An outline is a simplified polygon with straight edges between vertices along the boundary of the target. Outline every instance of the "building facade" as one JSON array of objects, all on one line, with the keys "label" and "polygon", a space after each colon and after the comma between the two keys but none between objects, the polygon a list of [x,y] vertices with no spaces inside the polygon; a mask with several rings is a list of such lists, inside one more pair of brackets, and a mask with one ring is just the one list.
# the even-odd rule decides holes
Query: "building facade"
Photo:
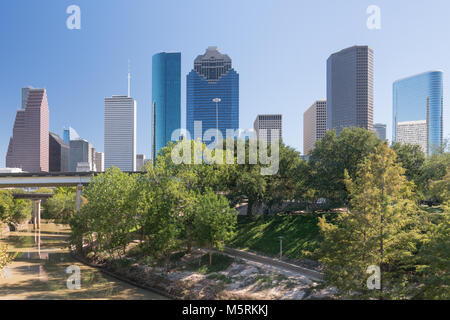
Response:
[{"label": "building facade", "polygon": [[[217,47],[208,47],[204,55],[199,55],[194,62],[194,68],[187,76],[187,102],[186,127],[191,139],[202,139],[206,131],[210,129],[219,130],[223,138],[225,138],[227,129],[231,129],[235,132],[239,127],[239,75],[232,67],[232,61],[228,55],[220,53]],[[194,137],[194,128],[195,122],[201,122],[201,136]],[[221,100],[217,103],[212,100],[217,98]]]},{"label": "building facade", "polygon": [[146,159],[144,154],[137,154],[136,157],[136,171],[140,172],[143,169],[145,162]]},{"label": "building facade", "polygon": [[46,89],[24,88],[21,93],[27,97],[22,96],[22,104],[26,107],[17,111],[13,129],[13,134],[10,140],[6,157],[6,166],[12,168],[20,168],[24,171],[33,173],[36,172],[49,172],[49,110]]},{"label": "building facade", "polygon": [[372,49],[367,46],[354,46],[340,51],[331,55],[327,61],[327,129],[334,130],[339,134],[345,127],[360,127],[372,131],[373,129],[373,84],[374,80],[373,65],[374,54]]},{"label": "building facade", "polygon": [[427,154],[428,147],[427,128],[427,120],[420,120],[418,121],[412,121],[398,122],[396,128],[396,142],[403,144],[410,144],[419,145],[424,153]]},{"label": "building facade", "polygon": [[113,96],[110,98],[105,98],[104,123],[104,142],[105,164],[105,169],[116,167],[123,171],[131,172],[136,171],[136,113],[137,105],[135,100],[128,96]]},{"label": "building facade", "polygon": [[282,114],[265,114],[263,115],[258,115],[254,122],[254,138],[264,141],[269,145],[276,134],[278,141],[282,141]]},{"label": "building facade", "polygon": [[95,160],[94,160],[97,173],[98,172],[104,172],[104,153],[102,152],[95,152]]},{"label": "building facade", "polygon": [[[426,124],[426,140],[427,144],[424,150],[426,154],[432,154],[436,149],[441,147],[443,142],[443,71],[430,71],[402,79],[393,83],[393,142],[401,142],[400,138],[404,138],[398,136],[400,123],[410,122],[419,127],[423,126],[423,120]],[[417,137],[409,139],[420,141],[424,138],[422,131],[417,131]],[[413,131],[407,134],[412,135]]]},{"label": "building facade", "polygon": [[66,144],[70,144],[70,140],[76,140],[80,139],[80,137],[78,133],[71,127],[67,127],[69,128],[64,128],[63,133],[63,138]]},{"label": "building facade", "polygon": [[62,139],[55,133],[50,132],[49,137],[49,168],[50,172],[69,172],[69,158],[70,146]]},{"label": "building facade", "polygon": [[94,168],[93,157],[92,153],[93,149],[92,145],[87,140],[81,139],[76,140],[70,140],[69,162],[69,166],[70,172],[77,172],[77,167],[79,163],[86,163],[89,165],[90,171],[95,171]]},{"label": "building facade", "polygon": [[317,100],[304,112],[303,117],[303,154],[308,155],[314,149],[316,141],[322,139],[325,135],[327,128],[327,100]]},{"label": "building facade", "polygon": [[386,124],[376,123],[375,123],[373,127],[374,131],[374,132],[379,139],[385,141],[386,139]]},{"label": "building facade", "polygon": [[152,59],[152,94],[154,119],[153,123],[154,145],[151,147],[154,159],[158,153],[171,139],[172,133],[176,130],[181,128],[181,53],[167,53],[163,52],[154,55]]}]

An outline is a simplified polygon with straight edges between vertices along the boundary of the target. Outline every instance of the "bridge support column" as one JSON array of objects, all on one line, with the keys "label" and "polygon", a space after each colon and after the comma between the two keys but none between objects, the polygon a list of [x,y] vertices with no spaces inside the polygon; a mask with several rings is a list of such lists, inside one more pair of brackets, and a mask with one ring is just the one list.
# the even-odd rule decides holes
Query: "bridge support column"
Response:
[{"label": "bridge support column", "polygon": [[40,213],[41,207],[41,200],[33,200],[33,215],[34,229],[36,230],[40,229],[41,219],[41,211]]},{"label": "bridge support column", "polygon": [[77,186],[76,193],[76,211],[79,212],[81,208],[81,198],[83,185],[82,184],[78,184]]}]

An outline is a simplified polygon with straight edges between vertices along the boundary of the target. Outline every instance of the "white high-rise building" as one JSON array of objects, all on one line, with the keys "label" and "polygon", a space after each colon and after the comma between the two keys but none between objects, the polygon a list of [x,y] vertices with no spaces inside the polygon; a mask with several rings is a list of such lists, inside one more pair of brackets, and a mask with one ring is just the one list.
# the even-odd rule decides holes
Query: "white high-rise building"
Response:
[{"label": "white high-rise building", "polygon": [[112,167],[118,167],[120,170],[130,172],[136,171],[136,116],[137,104],[135,100],[128,96],[121,96],[117,95],[110,98],[105,98],[104,125],[104,139],[105,169]]},{"label": "white high-rise building", "polygon": [[420,145],[424,153],[426,154],[428,149],[428,143],[427,120],[420,120],[418,121],[414,121],[398,122],[397,125],[396,141],[403,144],[411,144]]},{"label": "white high-rise building", "polygon": [[282,114],[266,114],[264,115],[258,115],[254,122],[254,138],[262,140],[270,144],[272,140],[272,136],[276,133],[278,136],[278,140],[281,141],[282,139]]},{"label": "white high-rise building", "polygon": [[303,154],[308,155],[314,149],[316,141],[321,139],[325,136],[327,123],[327,104],[326,100],[317,100],[304,112],[303,117]]}]

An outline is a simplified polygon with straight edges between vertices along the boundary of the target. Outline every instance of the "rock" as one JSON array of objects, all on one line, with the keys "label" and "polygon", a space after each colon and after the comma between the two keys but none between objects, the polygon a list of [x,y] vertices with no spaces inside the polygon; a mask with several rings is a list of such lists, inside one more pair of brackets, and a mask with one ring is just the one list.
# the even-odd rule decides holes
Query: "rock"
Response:
[{"label": "rock", "polygon": [[245,265],[239,264],[237,264],[233,263],[230,270],[229,270],[227,275],[228,277],[232,277],[240,273],[246,268]]},{"label": "rock", "polygon": [[254,267],[250,267],[250,268],[244,270],[237,275],[237,276],[242,277],[247,277],[253,274],[258,273],[258,269]]}]

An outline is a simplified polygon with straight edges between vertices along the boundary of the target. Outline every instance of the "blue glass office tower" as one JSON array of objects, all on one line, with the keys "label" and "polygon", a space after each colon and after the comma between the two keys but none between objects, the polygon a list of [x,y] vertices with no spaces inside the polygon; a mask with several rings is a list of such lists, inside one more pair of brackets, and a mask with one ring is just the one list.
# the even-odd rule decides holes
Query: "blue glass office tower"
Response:
[{"label": "blue glass office tower", "polygon": [[154,55],[152,59],[152,84],[153,130],[152,134],[153,138],[153,160],[158,153],[171,139],[172,133],[176,130],[181,128],[181,53],[167,53],[163,52]]},{"label": "blue glass office tower", "polygon": [[[208,47],[204,55],[199,55],[194,62],[194,68],[187,76],[187,104],[186,127],[191,136],[191,140],[198,137],[194,137],[194,121],[202,121],[202,139],[206,130],[211,129],[217,130],[216,123],[218,123],[218,128],[225,139],[227,129],[239,130],[239,75],[232,67],[232,61],[228,55],[220,53],[217,47]],[[221,100],[218,104],[218,111],[216,115],[216,103],[212,100],[219,97]]]},{"label": "blue glass office tower", "polygon": [[[393,87],[393,141],[414,141],[418,138],[410,135],[419,135],[419,124],[415,128],[413,123],[424,123],[426,127],[424,135],[425,139],[425,153],[432,154],[436,149],[441,147],[443,140],[443,71],[431,71],[408,77],[394,82]],[[401,129],[409,127],[409,131]]]}]

